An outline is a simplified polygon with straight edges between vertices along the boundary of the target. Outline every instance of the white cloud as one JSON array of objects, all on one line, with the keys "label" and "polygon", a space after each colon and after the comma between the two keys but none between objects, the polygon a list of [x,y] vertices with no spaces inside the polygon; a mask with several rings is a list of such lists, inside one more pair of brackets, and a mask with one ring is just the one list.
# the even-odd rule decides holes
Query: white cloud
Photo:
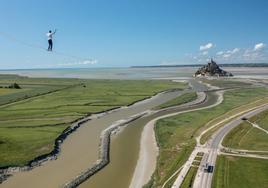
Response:
[{"label": "white cloud", "polygon": [[215,54],[217,55],[223,55],[224,53],[224,51],[220,51]]},{"label": "white cloud", "polygon": [[234,48],[231,53],[234,54],[240,51],[240,49],[238,48]]},{"label": "white cloud", "polygon": [[244,57],[249,57],[251,54],[252,53],[251,50],[245,50],[243,54]]},{"label": "white cloud", "polygon": [[254,51],[257,51],[263,49],[266,45],[263,43],[259,43],[254,46]]},{"label": "white cloud", "polygon": [[255,45],[253,49],[246,49],[243,54],[242,56],[244,61],[251,62],[255,62],[259,63],[260,62],[265,62],[265,64],[268,60],[268,53],[267,53],[268,51],[262,50],[263,49],[266,47],[266,44],[262,43],[259,43]]},{"label": "white cloud", "polygon": [[205,45],[201,45],[199,49],[200,49],[200,51],[208,50],[209,49],[213,47],[213,44],[211,43],[209,43]]},{"label": "white cloud", "polygon": [[208,55],[208,51],[204,51],[203,53],[202,51],[202,55]]},{"label": "white cloud", "polygon": [[240,49],[239,48],[235,48],[232,50],[224,51],[220,51],[216,53],[216,55],[226,59],[232,56],[232,57],[240,51]]},{"label": "white cloud", "polygon": [[234,48],[233,50],[229,50],[224,53],[226,54],[234,54],[240,51],[240,49],[238,48]]},{"label": "white cloud", "polygon": [[228,53],[224,54],[223,55],[224,58],[228,58],[233,54]]},{"label": "white cloud", "polygon": [[247,61],[251,61],[260,60],[260,59],[262,55],[257,52],[251,51],[245,51],[245,53],[243,55],[244,60]]},{"label": "white cloud", "polygon": [[86,61],[83,61],[80,63],[85,65],[88,64],[94,65],[92,64],[97,64],[99,62],[96,60],[84,60]]},{"label": "white cloud", "polygon": [[209,43],[208,44],[201,46],[200,47],[200,51],[195,54],[190,54],[192,55],[188,57],[191,62],[199,62],[197,63],[205,62],[207,57],[212,56],[210,57],[214,57],[217,60],[222,63],[267,63],[268,61],[268,49],[266,49],[266,44],[264,43],[259,43],[252,47],[244,48],[240,48],[236,47],[228,50],[218,50],[217,52],[213,53],[213,51],[210,51],[209,48],[215,48],[215,44]]},{"label": "white cloud", "polygon": [[69,63],[65,63],[57,64],[60,66],[69,66],[84,65],[94,65],[98,63],[98,61],[96,60],[83,60],[85,61],[81,61]]}]

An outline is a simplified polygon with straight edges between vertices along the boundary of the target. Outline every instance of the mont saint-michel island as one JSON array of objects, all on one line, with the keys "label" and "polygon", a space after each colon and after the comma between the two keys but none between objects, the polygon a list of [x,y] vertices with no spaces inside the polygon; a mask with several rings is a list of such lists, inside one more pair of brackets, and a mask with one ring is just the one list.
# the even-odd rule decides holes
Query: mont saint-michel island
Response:
[{"label": "mont saint-michel island", "polygon": [[75,1],[39,1],[1,0],[0,57],[0,188],[257,188],[268,188],[268,38],[267,13],[268,1],[263,0],[249,1],[211,1],[207,0],[199,1],[124,1],[120,0],[108,1],[79,0]]},{"label": "mont saint-michel island", "polygon": [[225,71],[221,69],[215,61],[214,62],[212,58],[211,59],[207,64],[208,65],[205,65],[200,68],[194,73],[194,77],[209,76],[209,77],[213,76],[222,77],[232,77],[233,75],[232,73],[228,72]]}]

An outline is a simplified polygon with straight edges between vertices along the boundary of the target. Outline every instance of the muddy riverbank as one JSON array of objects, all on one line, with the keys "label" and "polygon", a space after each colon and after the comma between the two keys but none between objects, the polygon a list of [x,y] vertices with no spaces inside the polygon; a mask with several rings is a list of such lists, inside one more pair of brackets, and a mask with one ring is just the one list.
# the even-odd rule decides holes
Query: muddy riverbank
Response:
[{"label": "muddy riverbank", "polygon": [[87,122],[73,133],[68,136],[61,146],[61,151],[56,160],[46,162],[37,168],[35,168],[30,171],[16,173],[1,185],[1,187],[19,187],[22,185],[27,188],[36,187],[47,187],[47,182],[50,182],[50,187],[62,187],[66,183],[76,177],[82,172],[86,171],[90,167],[94,165],[98,159],[100,139],[101,132],[108,127],[114,122],[150,109],[164,102],[176,97],[182,93],[182,91],[171,91],[173,92],[162,93],[151,98],[134,104],[134,105],[128,107],[124,107],[108,113],[95,115],[91,117],[91,120]]},{"label": "muddy riverbank", "polygon": [[218,95],[214,92],[208,92],[207,94],[208,96],[205,102],[191,107],[183,106],[181,107],[168,109],[136,120],[136,121],[130,123],[120,134],[116,135],[112,138],[111,144],[110,157],[110,163],[103,169],[83,183],[78,187],[87,188],[97,188],[101,187],[122,188],[129,187],[135,170],[139,155],[141,134],[144,126],[146,124],[151,120],[160,116],[171,113],[184,110],[205,107],[214,104],[218,99]]},{"label": "muddy riverbank", "polygon": [[[160,119],[170,116],[174,115],[172,114],[165,114],[167,115],[160,116],[150,121],[144,126],[140,142],[140,147],[139,156],[135,170],[131,181],[130,188],[137,188],[141,187],[149,181],[154,171],[155,171],[157,160],[159,150],[157,142],[155,136],[154,127],[156,122]],[[190,102],[179,106],[182,106],[180,107],[186,106],[190,107],[191,106],[201,104],[205,102],[207,98],[207,97],[206,93],[202,92],[200,92],[196,94],[198,95],[198,96],[196,100]],[[178,113],[183,113],[183,111],[178,111]],[[173,108],[177,108],[175,107],[170,107]]]}]

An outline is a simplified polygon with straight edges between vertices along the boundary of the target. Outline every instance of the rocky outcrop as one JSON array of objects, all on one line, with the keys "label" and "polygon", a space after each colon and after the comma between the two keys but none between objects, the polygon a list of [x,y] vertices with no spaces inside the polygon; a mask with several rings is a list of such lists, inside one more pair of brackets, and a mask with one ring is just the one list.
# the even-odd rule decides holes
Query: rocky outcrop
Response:
[{"label": "rocky outcrop", "polygon": [[209,76],[225,77],[229,77],[233,76],[233,74],[229,72],[222,70],[212,58],[211,61],[206,65],[205,65],[197,70],[194,75],[194,77]]}]

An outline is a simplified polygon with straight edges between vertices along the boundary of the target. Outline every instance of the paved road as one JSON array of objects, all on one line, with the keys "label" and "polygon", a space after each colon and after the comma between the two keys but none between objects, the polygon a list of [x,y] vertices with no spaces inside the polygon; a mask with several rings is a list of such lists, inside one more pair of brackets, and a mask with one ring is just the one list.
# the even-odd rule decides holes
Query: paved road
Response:
[{"label": "paved road", "polygon": [[257,109],[251,111],[247,113],[236,118],[229,123],[228,122],[225,126],[218,130],[206,144],[204,147],[199,148],[199,150],[206,151],[202,160],[196,176],[193,187],[196,188],[210,188],[212,183],[212,181],[213,173],[208,173],[204,171],[206,164],[211,165],[215,167],[217,155],[219,154],[221,146],[221,143],[226,134],[230,132],[233,128],[237,126],[243,122],[244,121],[240,119],[243,117],[249,118],[263,111],[268,109],[268,104],[266,105],[261,107]]},{"label": "paved road", "polygon": [[[189,170],[195,157],[198,152],[204,152],[205,150],[205,148],[201,147],[196,147],[184,165],[172,186],[172,188],[179,188],[187,174],[187,173]],[[206,109],[214,107],[218,105],[223,101],[223,97],[222,96],[223,92],[222,91],[218,91],[217,93],[218,97],[218,101],[217,99],[216,103],[212,104],[209,106],[198,108],[190,111],[194,111]],[[191,112],[189,111],[184,111],[187,112]]]}]

